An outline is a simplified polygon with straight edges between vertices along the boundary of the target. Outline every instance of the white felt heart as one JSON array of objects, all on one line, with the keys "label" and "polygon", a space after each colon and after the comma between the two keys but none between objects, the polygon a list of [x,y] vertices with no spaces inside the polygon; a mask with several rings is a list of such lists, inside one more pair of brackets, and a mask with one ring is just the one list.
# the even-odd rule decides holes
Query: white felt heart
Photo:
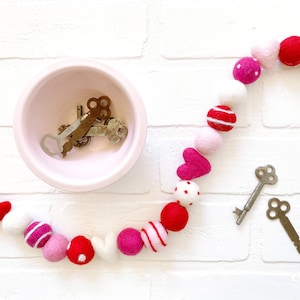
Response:
[{"label": "white felt heart", "polygon": [[274,68],[276,61],[277,60],[280,46],[280,43],[275,39],[269,39],[262,43],[253,46],[251,50],[251,55],[258,60],[258,61],[262,67],[266,69],[270,69]]},{"label": "white felt heart", "polygon": [[111,232],[106,234],[104,239],[96,236],[92,237],[91,241],[95,251],[99,257],[108,262],[113,263],[117,261],[118,254],[117,247],[117,236],[115,233]]}]

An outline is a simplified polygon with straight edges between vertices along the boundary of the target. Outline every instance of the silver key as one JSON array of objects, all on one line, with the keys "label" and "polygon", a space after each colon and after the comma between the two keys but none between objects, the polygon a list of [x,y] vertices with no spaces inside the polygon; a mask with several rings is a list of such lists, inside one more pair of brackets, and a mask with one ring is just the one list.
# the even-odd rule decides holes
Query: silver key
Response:
[{"label": "silver key", "polygon": [[258,167],[255,171],[256,176],[259,180],[259,182],[252,194],[250,196],[243,209],[243,210],[237,208],[233,211],[238,217],[236,223],[238,225],[240,225],[245,217],[247,213],[252,207],[255,201],[259,195],[264,185],[267,184],[273,185],[277,182],[278,178],[275,172],[275,168],[271,165],[267,165],[262,167]]},{"label": "silver key", "polygon": [[277,198],[273,198],[269,200],[268,205],[268,209],[266,213],[267,217],[271,220],[279,219],[286,232],[291,240],[294,244],[298,252],[299,254],[300,252],[300,242],[299,237],[295,229],[286,215],[289,211],[290,210],[290,206],[289,202],[285,201],[281,201]]}]

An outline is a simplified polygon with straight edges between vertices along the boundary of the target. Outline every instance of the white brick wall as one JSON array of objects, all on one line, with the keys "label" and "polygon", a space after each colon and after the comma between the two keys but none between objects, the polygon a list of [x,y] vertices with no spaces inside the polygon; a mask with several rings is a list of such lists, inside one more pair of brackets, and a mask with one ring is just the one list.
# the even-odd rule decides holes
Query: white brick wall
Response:
[{"label": "white brick wall", "polygon": [[[191,0],[127,0],[77,1],[59,0],[0,0],[0,75],[1,89],[0,132],[2,139],[0,155],[1,202],[8,198],[17,207],[28,210],[34,217],[51,222],[55,230],[63,233],[70,238],[78,234],[101,236],[112,230],[117,231],[127,226],[141,227],[146,221],[158,219],[162,206],[172,199],[171,191],[177,180],[176,167],[182,163],[182,150],[187,146],[192,146],[194,135],[199,126],[204,126],[207,110],[217,104],[216,89],[220,81],[230,78],[232,67],[237,58],[248,54],[254,40],[272,32],[279,40],[291,35],[300,35],[298,1],[236,0],[197,1]],[[110,265],[97,258],[90,264],[80,268],[65,260],[54,265],[44,260],[40,250],[29,249],[21,237],[6,236],[0,228],[0,299],[209,299],[298,299],[300,288],[300,257],[278,220],[270,221],[265,216],[268,198],[275,196],[290,201],[291,209],[288,216],[300,234],[299,174],[300,124],[300,103],[299,66],[291,69],[279,66],[277,72],[265,72],[259,81],[248,87],[248,102],[235,110],[238,116],[237,128],[225,135],[222,148],[208,157],[213,167],[211,174],[197,180],[201,190],[201,201],[190,208],[190,220],[185,230],[179,233],[170,233],[169,246],[157,255],[146,250],[136,257],[121,256],[116,264]],[[93,58],[117,68],[131,80],[140,92],[146,107],[148,118],[148,137],[144,151],[133,169],[120,180],[108,187],[95,192],[74,194],[58,191],[40,180],[28,170],[16,149],[12,133],[13,115],[18,97],[28,80],[45,67],[59,60],[72,57],[84,57]],[[235,224],[234,207],[242,208],[257,184],[254,172],[255,168],[269,163],[276,167],[279,180],[276,185],[266,187],[240,227]]]}]

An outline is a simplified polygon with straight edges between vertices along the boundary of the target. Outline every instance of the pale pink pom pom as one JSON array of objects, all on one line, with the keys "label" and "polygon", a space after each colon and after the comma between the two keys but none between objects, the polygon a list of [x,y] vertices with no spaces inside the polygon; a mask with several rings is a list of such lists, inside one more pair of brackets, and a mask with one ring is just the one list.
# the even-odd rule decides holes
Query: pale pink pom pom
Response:
[{"label": "pale pink pom pom", "polygon": [[216,130],[210,127],[203,127],[198,130],[195,136],[194,142],[195,146],[195,147],[199,153],[207,155],[208,154],[210,154],[214,152],[221,146],[222,142],[222,137],[220,133]]}]

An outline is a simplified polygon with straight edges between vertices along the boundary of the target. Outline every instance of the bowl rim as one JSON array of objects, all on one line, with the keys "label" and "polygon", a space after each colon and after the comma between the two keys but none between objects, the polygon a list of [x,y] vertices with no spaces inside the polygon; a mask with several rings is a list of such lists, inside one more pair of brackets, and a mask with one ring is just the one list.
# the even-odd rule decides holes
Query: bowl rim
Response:
[{"label": "bowl rim", "polygon": [[[143,151],[147,135],[147,117],[144,104],[138,92],[131,82],[122,74],[115,69],[101,62],[90,59],[66,59],[52,64],[45,68],[27,83],[20,95],[15,110],[13,120],[13,132],[16,146],[21,157],[27,166],[35,175],[48,184],[58,189],[73,192],[88,192],[103,188],[115,182],[125,175],[134,165]],[[127,95],[129,101],[134,101],[132,108],[136,125],[134,129],[135,133],[131,146],[126,156],[120,165],[113,169],[107,177],[101,177],[100,182],[97,178],[81,181],[77,180],[73,183],[69,180],[58,179],[53,172],[46,172],[34,157],[30,150],[26,145],[26,139],[23,133],[26,127],[23,120],[25,108],[28,103],[26,101],[31,94],[35,87],[49,77],[64,70],[73,68],[86,68],[105,73],[107,75],[118,84]]]}]

